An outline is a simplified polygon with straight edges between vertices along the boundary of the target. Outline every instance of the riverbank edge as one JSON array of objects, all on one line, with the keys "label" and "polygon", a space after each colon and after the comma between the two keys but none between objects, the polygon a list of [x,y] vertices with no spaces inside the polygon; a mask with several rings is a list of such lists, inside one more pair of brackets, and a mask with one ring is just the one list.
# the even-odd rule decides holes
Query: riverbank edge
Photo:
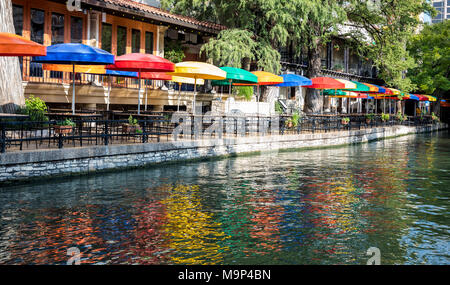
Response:
[{"label": "riverbank edge", "polygon": [[42,179],[83,175],[158,165],[170,163],[200,161],[212,158],[220,159],[221,158],[248,155],[256,153],[287,150],[301,150],[334,147],[385,139],[417,133],[431,132],[449,128],[447,124],[437,124],[433,125],[415,127],[403,126],[381,127],[368,129],[323,133],[288,135],[280,135],[215,139],[207,139],[192,141],[180,141],[140,144],[100,146],[49,150],[27,151],[6,153],[0,155],[0,185],[34,181]]}]

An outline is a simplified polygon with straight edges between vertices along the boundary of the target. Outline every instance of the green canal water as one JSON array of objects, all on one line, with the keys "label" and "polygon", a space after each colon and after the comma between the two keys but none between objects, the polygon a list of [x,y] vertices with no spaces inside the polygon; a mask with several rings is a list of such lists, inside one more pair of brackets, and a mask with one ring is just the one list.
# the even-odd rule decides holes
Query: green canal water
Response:
[{"label": "green canal water", "polygon": [[364,144],[325,149],[281,152],[199,162],[183,163],[96,175],[36,182],[32,184],[2,187],[0,194],[0,264],[67,264],[67,248],[76,247],[81,251],[81,264],[366,264],[369,257],[366,253],[371,246],[380,249],[381,264],[450,264],[450,137],[448,132],[407,136]]}]

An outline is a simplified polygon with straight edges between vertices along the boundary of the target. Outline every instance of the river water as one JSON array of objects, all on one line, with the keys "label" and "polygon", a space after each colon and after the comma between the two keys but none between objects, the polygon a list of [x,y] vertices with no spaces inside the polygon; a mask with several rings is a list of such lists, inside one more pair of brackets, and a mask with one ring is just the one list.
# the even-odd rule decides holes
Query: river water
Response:
[{"label": "river water", "polygon": [[310,150],[275,152],[198,162],[182,163],[95,175],[42,181],[31,184],[2,187],[0,193],[0,264],[65,264],[69,258],[66,251],[74,246],[81,252],[81,264],[366,264],[368,259],[367,250],[373,246],[379,249],[382,264],[450,264],[450,137],[447,131],[429,134],[415,135],[351,146]]}]

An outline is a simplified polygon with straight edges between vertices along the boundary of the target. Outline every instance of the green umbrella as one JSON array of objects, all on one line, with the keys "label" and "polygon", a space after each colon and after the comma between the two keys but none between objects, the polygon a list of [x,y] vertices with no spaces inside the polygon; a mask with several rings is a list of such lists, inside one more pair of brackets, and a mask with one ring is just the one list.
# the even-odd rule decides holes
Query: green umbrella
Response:
[{"label": "green umbrella", "polygon": [[225,80],[213,80],[212,83],[213,86],[224,86],[229,85],[230,89],[229,94],[231,94],[231,86],[233,83],[250,84],[256,84],[258,83],[258,79],[256,75],[255,75],[250,72],[243,69],[231,67],[223,67],[219,68],[221,69],[227,73],[227,76]]},{"label": "green umbrella", "polygon": [[324,89],[323,91],[323,95],[327,95],[332,96],[334,95],[339,96],[343,96],[347,95],[347,92],[346,92],[342,90],[328,89]]}]

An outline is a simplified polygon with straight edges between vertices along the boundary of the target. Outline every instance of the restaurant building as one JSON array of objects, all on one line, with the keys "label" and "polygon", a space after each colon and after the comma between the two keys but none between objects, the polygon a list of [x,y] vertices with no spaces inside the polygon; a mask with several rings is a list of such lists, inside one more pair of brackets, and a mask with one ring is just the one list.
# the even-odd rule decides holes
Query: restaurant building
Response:
[{"label": "restaurant building", "polygon": [[[147,53],[164,57],[164,51],[176,44],[181,45],[185,56],[183,61],[206,61],[200,54],[200,48],[209,38],[214,37],[226,27],[215,23],[199,21],[192,18],[173,14],[153,6],[158,6],[158,1],[106,0],[80,0],[80,7],[71,6],[64,0],[12,0],[14,25],[16,33],[36,42],[47,46],[60,43],[81,43],[101,48],[117,56],[129,53]],[[109,78],[104,76],[84,74],[77,74],[75,78],[77,109],[106,109],[108,88],[111,83],[110,107],[114,110],[133,110],[137,108],[138,96],[138,80],[130,78]],[[40,97],[52,108],[69,108],[72,100],[72,76],[70,72],[60,72],[43,70],[41,64],[32,62],[30,58],[24,57],[21,61],[25,97],[32,95]],[[322,75],[326,76],[379,84],[377,73],[370,60],[358,56],[355,49],[348,45],[344,39],[336,37],[322,49]],[[147,87],[140,104],[144,105],[147,97],[148,109],[157,111],[175,110],[178,102],[178,86],[172,83],[148,80],[143,82]],[[291,88],[272,88],[266,103],[273,109],[275,101],[279,101],[288,113],[302,106],[306,88],[293,87]],[[307,54],[296,51],[296,45],[293,43],[284,48],[280,49],[282,72],[305,75],[307,67]],[[203,106],[204,111],[213,109],[226,110],[224,102],[227,98],[228,90],[214,90],[208,84],[199,88],[196,106]],[[180,104],[182,110],[190,110],[193,94],[193,86],[183,85]]]},{"label": "restaurant building", "polygon": [[[200,60],[198,51],[202,43],[215,36],[226,27],[213,23],[199,21],[195,19],[170,13],[138,1],[124,0],[80,0],[80,7],[66,3],[77,1],[39,0],[12,0],[14,25],[16,33],[36,42],[47,46],[62,43],[81,43],[101,48],[117,56],[129,53],[144,53],[164,56],[165,39],[176,39],[183,47],[186,60]],[[63,108],[70,106],[72,90],[70,73],[43,70],[41,65],[25,57],[21,61],[25,97],[32,95],[42,98],[49,106]],[[77,74],[75,78],[76,82],[77,109],[105,109],[109,79],[104,76],[84,74]],[[119,109],[136,108],[138,97],[138,79],[126,78],[112,78],[111,107]],[[149,110],[163,110],[177,105],[178,93],[156,81],[147,81]],[[211,104],[211,93],[197,95],[200,104],[205,101],[204,105]],[[181,105],[187,105],[191,100],[192,92],[182,92]]]}]

